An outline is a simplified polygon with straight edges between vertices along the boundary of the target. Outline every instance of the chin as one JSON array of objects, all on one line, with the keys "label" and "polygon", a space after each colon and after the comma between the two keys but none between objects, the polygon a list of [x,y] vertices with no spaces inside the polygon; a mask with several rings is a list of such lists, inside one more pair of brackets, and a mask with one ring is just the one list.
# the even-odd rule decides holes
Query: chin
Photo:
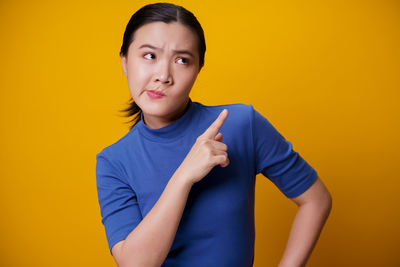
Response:
[{"label": "chin", "polygon": [[162,108],[159,106],[155,106],[152,108],[147,107],[146,109],[142,109],[142,112],[146,113],[147,115],[161,117],[168,115],[168,112],[167,112]]}]

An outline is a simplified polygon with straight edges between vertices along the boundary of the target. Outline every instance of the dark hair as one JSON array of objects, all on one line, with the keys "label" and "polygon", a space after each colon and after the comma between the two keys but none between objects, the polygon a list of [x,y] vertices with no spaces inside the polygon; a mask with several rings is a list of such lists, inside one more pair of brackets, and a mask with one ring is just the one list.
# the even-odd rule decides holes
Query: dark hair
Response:
[{"label": "dark hair", "polygon": [[[192,29],[196,34],[198,38],[199,67],[202,68],[204,64],[204,59],[206,47],[203,29],[194,14],[183,7],[169,3],[156,3],[150,4],[144,6],[134,13],[127,24],[123,38],[123,43],[119,54],[127,57],[128,53],[128,49],[134,38],[134,32],[142,26],[149,23],[161,21],[167,23],[174,22],[178,22]],[[137,122],[140,121],[142,111],[138,105],[134,101],[131,96],[127,108],[119,111],[127,113],[123,117],[128,117],[135,116],[126,123],[134,122],[130,127],[131,130]]]}]

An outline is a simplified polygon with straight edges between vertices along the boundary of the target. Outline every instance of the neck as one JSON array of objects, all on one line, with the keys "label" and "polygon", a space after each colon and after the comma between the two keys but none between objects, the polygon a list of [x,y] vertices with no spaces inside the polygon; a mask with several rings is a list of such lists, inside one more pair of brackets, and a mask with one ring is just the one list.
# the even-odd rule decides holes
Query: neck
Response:
[{"label": "neck", "polygon": [[172,114],[169,115],[164,117],[159,117],[151,116],[143,114],[143,119],[144,124],[153,129],[158,129],[166,126],[181,118],[189,106],[189,100],[188,98],[184,105],[178,110]]}]

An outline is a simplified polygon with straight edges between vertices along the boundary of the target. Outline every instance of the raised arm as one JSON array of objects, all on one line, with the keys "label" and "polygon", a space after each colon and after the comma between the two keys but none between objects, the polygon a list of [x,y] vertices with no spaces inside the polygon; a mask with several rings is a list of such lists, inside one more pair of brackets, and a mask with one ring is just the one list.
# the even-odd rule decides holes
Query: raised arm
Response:
[{"label": "raised arm", "polygon": [[176,172],[171,178],[159,199],[149,213],[143,219],[135,229],[128,235],[126,239],[115,244],[112,249],[112,253],[116,262],[120,267],[149,266],[160,266],[164,261],[172,245],[187,199],[191,186],[188,179],[184,179],[180,172]]},{"label": "raised arm", "polygon": [[225,168],[229,163],[227,152],[227,146],[221,142],[223,137],[219,131],[228,114],[227,110],[221,112],[219,116],[203,134],[199,136],[187,155],[168,183],[160,197],[154,206],[132,232],[128,235],[126,239],[115,244],[112,249],[112,253],[117,263],[120,267],[131,267],[138,266],[142,267],[153,266],[161,266],[165,260],[169,252],[176,234],[190,190],[193,184],[197,182],[207,175],[215,165],[220,165]]}]

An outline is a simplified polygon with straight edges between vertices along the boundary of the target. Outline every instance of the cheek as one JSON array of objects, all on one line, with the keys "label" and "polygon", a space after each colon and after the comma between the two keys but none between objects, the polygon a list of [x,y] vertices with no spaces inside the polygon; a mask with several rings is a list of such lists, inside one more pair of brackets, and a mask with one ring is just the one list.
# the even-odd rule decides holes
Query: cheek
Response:
[{"label": "cheek", "polygon": [[133,89],[140,89],[150,81],[152,76],[151,74],[151,70],[147,67],[142,65],[136,64],[132,64],[131,68],[129,70],[129,76],[130,84],[135,85],[136,88]]},{"label": "cheek", "polygon": [[196,79],[197,75],[195,69],[193,68],[181,69],[183,68],[178,68],[175,70],[175,74],[174,77],[176,82],[180,81],[178,82],[181,84],[189,84],[193,83]]},{"label": "cheek", "polygon": [[191,86],[195,81],[197,76],[195,72],[191,71],[183,74],[181,78],[183,83],[187,86]]}]

